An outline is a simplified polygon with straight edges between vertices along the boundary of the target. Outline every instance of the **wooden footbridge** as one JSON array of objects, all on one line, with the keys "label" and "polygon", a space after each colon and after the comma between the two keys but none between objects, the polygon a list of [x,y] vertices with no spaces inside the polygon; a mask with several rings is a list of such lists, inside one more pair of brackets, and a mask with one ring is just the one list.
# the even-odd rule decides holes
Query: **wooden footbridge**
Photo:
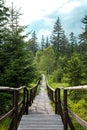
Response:
[{"label": "wooden footbridge", "polygon": [[[59,87],[55,90],[50,87],[47,82],[44,75],[43,74],[42,83],[40,86],[40,81],[37,82],[35,87],[29,89],[25,86],[18,88],[0,87],[0,93],[5,92],[11,94],[13,98],[12,101],[13,102],[11,108],[9,112],[8,112],[4,115],[0,116],[0,123],[7,118],[10,117],[11,121],[9,125],[9,129],[8,127],[7,130],[68,130],[68,128],[69,126],[71,130],[76,130],[74,126],[70,117],[71,117],[78,121],[82,127],[86,130],[87,130],[87,122],[83,120],[74,113],[69,109],[68,110],[67,95],[68,97],[67,91],[75,90],[79,90],[78,91],[82,89],[87,90],[87,85],[74,87],[62,88],[64,87]],[[54,103],[55,108],[54,112],[50,104],[50,100]],[[39,94],[37,96],[37,92],[39,85],[40,87],[41,85]],[[64,95],[62,101],[61,98],[61,89]],[[47,87],[47,92],[46,90]],[[47,94],[48,92],[48,96]]]}]

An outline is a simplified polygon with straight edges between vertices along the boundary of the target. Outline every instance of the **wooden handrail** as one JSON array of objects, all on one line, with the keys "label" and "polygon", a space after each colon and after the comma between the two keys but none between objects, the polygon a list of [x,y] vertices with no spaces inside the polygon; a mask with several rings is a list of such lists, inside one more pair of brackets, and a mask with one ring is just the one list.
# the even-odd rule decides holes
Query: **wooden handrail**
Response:
[{"label": "wooden handrail", "polygon": [[12,109],[0,118],[0,121],[2,121],[6,118],[12,114],[15,109],[16,108],[12,108]]},{"label": "wooden handrail", "polygon": [[14,90],[18,91],[22,89],[26,88],[26,86],[22,86],[18,88],[7,87],[1,86],[0,85],[0,90],[5,91],[16,91]]},{"label": "wooden handrail", "polygon": [[[28,107],[30,102],[34,102],[33,101],[36,95],[37,88],[39,84],[40,81],[38,80],[36,84],[33,88],[31,88],[28,90],[26,86],[22,86],[18,88],[7,87],[1,86],[0,87],[0,92],[11,92],[11,93],[13,96],[13,103],[12,103],[13,105],[11,110],[8,111],[10,112],[8,112],[2,116],[0,118],[0,122],[7,118],[7,117],[12,116],[11,123],[8,130],[13,130],[11,129],[16,130],[17,130],[18,125],[18,121],[19,122],[21,118],[23,113],[29,114],[28,113]],[[21,90],[23,90],[23,94],[22,95],[23,97],[21,101],[18,101],[20,95],[19,92]]]},{"label": "wooden handrail", "polygon": [[72,117],[78,121],[81,125],[82,126],[86,129],[87,129],[87,122],[79,117],[79,116],[74,113],[69,109],[68,108],[68,112],[72,115]]},{"label": "wooden handrail", "polygon": [[[78,86],[66,87],[60,86],[59,88],[59,86],[56,88],[67,90],[78,90],[83,89],[87,89],[87,85],[82,85],[84,86]],[[50,88],[51,88],[51,87],[50,86]],[[53,89],[53,88],[52,87],[52,89]]]},{"label": "wooden handrail", "polygon": [[39,80],[37,81],[35,86],[31,88],[29,88],[29,106],[31,106],[35,97],[37,92],[37,88],[40,82]]},{"label": "wooden handrail", "polygon": [[[74,113],[69,109],[68,110],[67,101],[68,103],[67,99],[67,95],[68,97],[67,92],[69,90],[84,90],[82,89],[86,90],[87,89],[87,85],[80,86],[68,87],[59,87],[55,89],[57,90],[55,90],[48,85],[48,81],[47,83],[47,87],[48,93],[49,98],[51,96],[53,92],[55,93],[53,99],[55,99],[54,104],[55,102],[55,114],[60,114],[63,122],[64,124],[64,130],[68,130],[68,124],[69,126],[71,129],[71,130],[75,130],[74,126],[73,125],[70,116],[69,118],[69,114],[76,120],[78,121],[80,125],[84,127],[86,130],[87,128],[87,122],[82,119],[77,115]],[[63,101],[62,103],[60,92],[61,94],[61,89],[64,93],[63,97]],[[51,97],[50,99],[52,100]]]}]

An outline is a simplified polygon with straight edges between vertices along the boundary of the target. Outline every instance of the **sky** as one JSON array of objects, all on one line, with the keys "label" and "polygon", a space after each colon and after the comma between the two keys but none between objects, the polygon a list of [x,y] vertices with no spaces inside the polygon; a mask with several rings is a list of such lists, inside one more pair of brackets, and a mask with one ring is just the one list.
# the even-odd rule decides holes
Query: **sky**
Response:
[{"label": "sky", "polygon": [[41,39],[42,35],[50,37],[50,36],[52,33],[53,27],[58,17],[60,18],[60,21],[62,25],[62,27],[65,32],[65,33],[67,36],[68,37],[71,32],[74,32],[75,36],[77,36],[81,33],[83,29],[82,30],[83,25],[81,21],[87,13],[87,0],[6,0],[6,4],[7,6],[11,6],[12,1],[14,3],[14,7],[17,9],[21,8],[21,11],[19,11],[23,14],[20,18],[20,24],[23,25],[29,25],[26,31],[30,32],[31,31],[36,31],[37,37],[39,42]]}]

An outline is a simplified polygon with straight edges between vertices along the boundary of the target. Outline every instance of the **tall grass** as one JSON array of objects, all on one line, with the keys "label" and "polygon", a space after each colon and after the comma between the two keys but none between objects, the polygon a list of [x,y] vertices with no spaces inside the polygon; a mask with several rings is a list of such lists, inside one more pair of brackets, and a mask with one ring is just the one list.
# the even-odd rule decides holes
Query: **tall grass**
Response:
[{"label": "tall grass", "polygon": [[10,118],[5,119],[4,121],[0,122],[0,130],[8,130],[10,122]]}]

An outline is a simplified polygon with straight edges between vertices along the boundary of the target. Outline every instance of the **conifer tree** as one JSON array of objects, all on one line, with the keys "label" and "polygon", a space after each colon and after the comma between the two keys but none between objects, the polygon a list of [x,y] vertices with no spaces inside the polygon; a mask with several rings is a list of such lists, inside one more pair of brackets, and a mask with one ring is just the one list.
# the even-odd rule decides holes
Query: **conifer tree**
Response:
[{"label": "conifer tree", "polygon": [[79,39],[80,37],[80,43],[79,50],[80,48],[80,53],[83,54],[86,52],[87,52],[87,15],[83,18],[82,22],[84,25],[83,32],[84,33],[80,34]]},{"label": "conifer tree", "polygon": [[78,49],[77,45],[78,47],[77,42],[76,36],[75,38],[73,31],[72,33],[71,31],[70,36],[70,41],[69,39],[70,43],[69,41],[70,45],[70,55],[71,55],[78,50]]},{"label": "conifer tree", "polygon": [[7,35],[7,26],[9,15],[9,10],[5,5],[5,4],[4,0],[1,0],[0,3],[0,44],[3,43]]},{"label": "conifer tree", "polygon": [[54,25],[53,30],[52,37],[51,38],[51,42],[55,53],[57,60],[59,58],[60,50],[61,40],[63,32],[62,26],[60,20],[59,16],[58,18]]},{"label": "conifer tree", "polygon": [[43,51],[45,47],[45,42],[44,35],[42,35],[41,44],[41,50]]},{"label": "conifer tree", "polygon": [[37,39],[35,30],[32,34],[32,35],[31,39],[29,39],[27,47],[28,50],[32,52],[33,56],[35,56],[38,49]]},{"label": "conifer tree", "polygon": [[27,36],[20,34],[24,32],[25,26],[23,26],[21,27],[18,20],[20,16],[20,14],[15,8],[15,11],[12,5],[11,10],[11,12],[9,11],[10,16],[8,26],[8,35],[6,39],[3,39],[2,49],[1,47],[0,50],[0,86],[5,86],[18,87],[22,85],[25,85],[32,81],[35,75],[33,72],[35,69],[33,65],[33,61],[31,57],[31,53],[30,52],[26,50],[26,41],[25,43],[24,38]]},{"label": "conifer tree", "polygon": [[46,48],[50,45],[48,37],[46,37],[46,41],[45,46]]}]

